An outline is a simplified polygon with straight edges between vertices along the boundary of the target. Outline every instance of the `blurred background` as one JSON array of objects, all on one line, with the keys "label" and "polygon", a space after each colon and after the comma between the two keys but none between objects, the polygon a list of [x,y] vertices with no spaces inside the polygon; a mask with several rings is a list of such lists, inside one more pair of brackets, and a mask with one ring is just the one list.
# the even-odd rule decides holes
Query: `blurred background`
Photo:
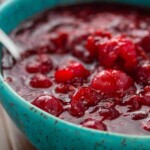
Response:
[{"label": "blurred background", "polygon": [[[7,115],[5,111],[0,104],[0,150],[35,150],[35,148],[28,142],[24,136],[15,126]],[[0,0],[0,6],[4,1],[6,0]]]}]

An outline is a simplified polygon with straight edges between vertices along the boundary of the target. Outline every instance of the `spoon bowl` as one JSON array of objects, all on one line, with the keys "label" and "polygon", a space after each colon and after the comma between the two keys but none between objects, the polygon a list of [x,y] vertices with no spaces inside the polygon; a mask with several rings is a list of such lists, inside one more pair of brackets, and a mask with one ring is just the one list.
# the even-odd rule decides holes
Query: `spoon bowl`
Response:
[{"label": "spoon bowl", "polygon": [[15,59],[15,60],[19,60],[20,59],[19,50],[19,49],[16,45],[2,29],[0,29],[0,43],[2,43],[4,47],[8,48],[7,49],[10,53]]}]

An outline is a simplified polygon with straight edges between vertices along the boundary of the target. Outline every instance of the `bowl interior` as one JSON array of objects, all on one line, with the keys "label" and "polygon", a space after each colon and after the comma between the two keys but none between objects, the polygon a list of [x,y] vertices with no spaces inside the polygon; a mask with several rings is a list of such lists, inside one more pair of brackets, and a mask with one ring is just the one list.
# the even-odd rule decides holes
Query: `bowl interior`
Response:
[{"label": "bowl interior", "polygon": [[[147,145],[150,138],[149,136],[140,136],[140,137],[125,135],[113,133],[109,133],[92,130],[91,130],[74,125],[70,123],[68,123],[50,115],[36,108],[24,100],[14,92],[13,91],[3,80],[2,76],[0,74],[0,81],[1,83],[0,88],[4,88],[3,89],[0,94],[1,98],[1,102],[9,114],[16,124],[29,138],[34,144],[38,147],[42,148],[42,144],[38,143],[34,138],[36,137],[31,134],[37,129],[42,127],[38,126],[34,127],[36,128],[31,128],[30,130],[24,127],[23,129],[22,124],[27,124],[27,128],[31,122],[30,123],[26,123],[27,120],[24,120],[24,118],[19,120],[21,122],[19,125],[18,118],[14,114],[14,112],[18,114],[19,113],[23,113],[26,111],[30,117],[31,118],[36,121],[37,117],[39,121],[43,121],[43,125],[48,124],[44,127],[47,129],[49,128],[48,125],[53,128],[53,125],[58,124],[54,127],[56,131],[59,128],[66,130],[67,128],[69,134],[71,135],[73,133],[78,132],[80,136],[79,137],[84,144],[84,142],[82,138],[88,137],[86,138],[92,143],[97,142],[101,135],[102,140],[103,139],[107,139],[108,135],[111,135],[110,144],[112,144],[114,139],[118,141],[116,145],[120,145],[121,140],[125,138],[131,147],[133,141],[130,139],[132,139],[137,142],[139,138],[140,140],[138,145],[142,143]],[[28,0],[24,1],[16,0],[14,1],[9,1],[3,4],[0,8],[0,26],[4,31],[8,33],[12,31],[16,26],[29,17],[42,11],[48,8],[52,8],[59,5],[67,5],[81,2],[81,1],[67,0],[44,0],[44,4],[42,0],[37,0],[36,3],[33,1]],[[120,0],[108,0],[108,2],[116,2],[129,4],[133,5],[141,5],[146,7],[150,7],[150,1],[146,0],[142,0],[136,1],[138,0],[128,0],[124,1]],[[13,107],[10,111],[10,105],[12,101],[15,105],[19,107],[17,110]],[[37,112],[35,117],[33,119],[34,112],[30,111],[32,107]],[[42,118],[44,117],[43,116],[48,119],[46,121],[41,119],[41,113],[43,114]],[[90,2],[93,0],[84,0],[82,2]],[[2,54],[0,50],[0,59],[1,61]],[[43,150],[49,147],[44,146]],[[94,138],[92,140],[91,138],[94,134]],[[67,140],[64,140],[64,143],[67,142],[68,138]],[[7,98],[11,96],[11,100]],[[46,134],[43,130],[43,134],[45,135]],[[13,17],[9,17],[7,16],[12,16],[13,13]],[[70,137],[71,140],[74,137]],[[31,6],[33,6],[32,8],[31,10]],[[0,70],[1,72],[1,68],[0,66]],[[111,147],[115,147],[115,145]],[[46,143],[43,144],[47,145]],[[62,133],[65,134],[65,132]],[[63,135],[62,138],[64,138]],[[85,148],[84,145],[83,148]],[[15,22],[14,20],[15,17]],[[20,109],[25,109],[23,110]],[[66,134],[68,137],[67,133]]]}]

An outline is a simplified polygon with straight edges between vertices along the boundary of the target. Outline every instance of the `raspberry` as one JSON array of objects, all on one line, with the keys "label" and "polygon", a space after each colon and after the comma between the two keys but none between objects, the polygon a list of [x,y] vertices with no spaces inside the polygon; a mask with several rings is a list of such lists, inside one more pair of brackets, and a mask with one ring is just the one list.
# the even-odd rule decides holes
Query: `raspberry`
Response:
[{"label": "raspberry", "polygon": [[48,77],[44,75],[40,74],[37,74],[33,76],[30,81],[30,85],[34,88],[49,88],[52,84],[52,83]]},{"label": "raspberry", "polygon": [[95,119],[90,118],[85,120],[80,124],[85,127],[99,130],[103,130],[106,131],[107,129],[106,125],[100,121],[95,120]]},{"label": "raspberry", "polygon": [[131,78],[123,72],[122,71],[109,69],[110,70],[104,70],[96,74],[96,75],[93,79],[91,85],[91,87],[95,89],[96,90],[97,90],[106,95],[110,96],[125,95],[123,94],[132,87],[133,87],[133,83],[132,78]]},{"label": "raspberry", "polygon": [[51,114],[56,116],[60,115],[63,111],[63,106],[59,99],[55,98],[54,96],[48,95],[44,95],[40,96],[33,101],[32,104],[45,111]]}]

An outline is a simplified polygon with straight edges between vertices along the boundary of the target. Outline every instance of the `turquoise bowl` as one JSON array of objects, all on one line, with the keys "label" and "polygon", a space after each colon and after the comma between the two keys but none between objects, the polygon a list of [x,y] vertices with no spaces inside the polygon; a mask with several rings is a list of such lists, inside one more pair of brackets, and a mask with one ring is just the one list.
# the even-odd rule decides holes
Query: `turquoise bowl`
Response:
[{"label": "turquoise bowl", "polygon": [[[1,74],[0,77],[0,101],[5,109],[16,125],[26,136],[39,150],[84,150],[121,150],[150,150],[150,136],[134,136],[112,133],[105,132],[101,131],[92,130],[66,122],[47,113],[33,106],[18,95],[6,84]],[[29,0],[9,0],[0,6],[0,26],[5,32],[9,33],[19,24],[24,20],[31,16],[44,10],[48,8],[52,8],[59,5],[73,4],[79,2],[78,0],[35,0],[37,1]],[[125,3],[132,5],[141,5],[145,7],[150,6],[150,0],[124,0],[126,1],[118,0],[110,0],[114,2]],[[88,2],[90,1],[85,0],[83,2]],[[0,56],[2,56],[1,52]],[[1,67],[0,70],[2,72]]]}]

